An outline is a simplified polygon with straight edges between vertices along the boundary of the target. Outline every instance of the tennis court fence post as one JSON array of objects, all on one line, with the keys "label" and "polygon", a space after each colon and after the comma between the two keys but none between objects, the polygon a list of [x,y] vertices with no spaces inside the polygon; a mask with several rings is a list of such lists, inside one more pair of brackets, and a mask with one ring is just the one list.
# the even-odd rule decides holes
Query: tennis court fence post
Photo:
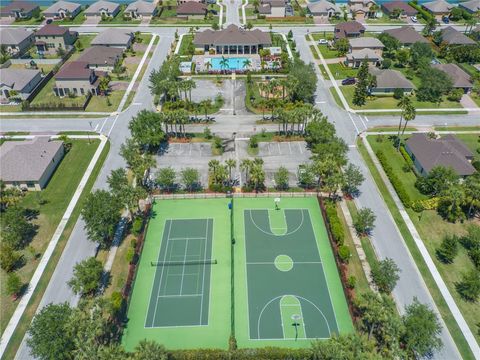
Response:
[{"label": "tennis court fence post", "polygon": [[230,205],[230,229],[231,245],[230,243],[231,251],[231,334],[229,343],[229,347],[232,347],[232,342],[235,343],[234,347],[236,347],[235,332],[235,302],[234,297],[235,293],[234,286],[234,247],[235,243],[234,232],[234,199],[232,195]]}]

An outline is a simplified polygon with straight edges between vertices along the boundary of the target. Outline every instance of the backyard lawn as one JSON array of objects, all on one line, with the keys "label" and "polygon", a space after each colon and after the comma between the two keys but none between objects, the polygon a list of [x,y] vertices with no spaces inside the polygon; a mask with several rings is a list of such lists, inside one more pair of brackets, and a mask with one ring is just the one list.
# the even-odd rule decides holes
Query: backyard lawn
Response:
[{"label": "backyard lawn", "polygon": [[358,69],[349,68],[341,63],[337,63],[333,64],[328,64],[328,66],[331,72],[334,77],[334,79],[341,80],[342,80],[349,77],[356,77],[358,70]]},{"label": "backyard lawn", "polygon": [[53,21],[59,25],[78,25],[82,24],[85,20],[84,9],[82,9],[82,10],[75,18],[71,19],[72,18],[67,18],[56,20]]},{"label": "backyard lawn", "polygon": [[[352,109],[357,109],[397,109],[398,100],[390,96],[376,96],[368,98],[366,104],[360,107],[352,104],[354,92],[354,86],[341,86],[340,88],[345,96],[347,101]],[[411,98],[413,106],[418,109],[452,108],[461,109],[462,105],[458,102],[450,101],[445,98],[443,100],[440,104],[428,102],[423,102],[417,101],[415,96],[412,96]]]},{"label": "backyard lawn", "polygon": [[[39,211],[39,215],[33,222],[39,226],[37,233],[28,247],[21,252],[25,259],[26,263],[17,273],[21,278],[23,283],[28,283],[39,262],[40,258],[52,237],[59,222],[79,183],[99,144],[99,140],[94,140],[90,143],[86,140],[72,140],[73,146],[61,162],[46,188],[40,192],[28,192],[20,202],[18,206]],[[6,273],[2,270],[0,274],[0,309],[1,313],[0,320],[0,333],[4,330],[19,301],[13,302],[6,292],[5,285]]]},{"label": "backyard lawn", "polygon": [[209,13],[206,18],[200,19],[189,19],[177,18],[176,8],[175,6],[168,8],[170,7],[165,6],[159,10],[159,15],[152,18],[150,24],[211,24],[215,22],[219,23],[218,22],[218,18],[220,13],[220,7],[215,4],[208,5],[208,10],[216,10],[218,15],[213,15]]},{"label": "backyard lawn", "polygon": [[[460,298],[454,284],[461,280],[461,275],[465,272],[475,267],[462,246],[459,246],[459,251],[457,256],[452,264],[445,264],[438,260],[436,256],[436,250],[440,245],[443,239],[447,235],[454,235],[461,236],[466,233],[467,227],[474,222],[470,220],[463,222],[451,223],[444,220],[439,216],[435,210],[426,210],[421,213],[417,213],[410,209],[406,209],[410,218],[413,222],[430,254],[435,263],[468,324],[478,340],[480,339],[476,326],[480,321],[480,308],[474,303],[467,302]],[[425,198],[414,186],[416,177],[412,172],[406,173],[402,170],[403,165],[406,163],[401,154],[397,153],[392,142],[386,136],[382,136],[383,142],[377,142],[378,136],[368,136],[368,140],[373,150],[381,149],[389,160],[389,163],[397,174],[404,187],[413,200]],[[479,136],[475,134],[456,135],[478,156],[476,150],[480,145],[478,141]]]},{"label": "backyard lawn", "polygon": [[[325,44],[317,45],[317,46],[322,55],[324,59],[328,59],[337,58],[339,57],[337,50],[329,48],[328,45]],[[331,65],[335,65],[337,64],[333,64]]]}]

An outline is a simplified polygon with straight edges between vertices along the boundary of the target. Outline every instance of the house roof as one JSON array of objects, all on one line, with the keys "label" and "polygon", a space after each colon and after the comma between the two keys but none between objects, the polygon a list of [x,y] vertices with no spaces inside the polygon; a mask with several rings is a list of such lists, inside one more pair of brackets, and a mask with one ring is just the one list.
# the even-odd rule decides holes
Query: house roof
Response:
[{"label": "house roof", "polygon": [[4,69],[0,69],[0,84],[5,85],[14,90],[18,91],[22,91],[28,83],[34,79],[40,72],[39,70],[27,69],[14,69],[6,68]]},{"label": "house roof", "polygon": [[382,4],[382,7],[386,13],[392,13],[395,9],[399,9],[405,14],[408,16],[412,16],[417,15],[418,11],[407,3],[403,1],[390,1],[392,2],[387,2]]},{"label": "house roof", "polygon": [[477,0],[469,0],[471,1],[461,2],[460,1],[459,6],[468,10],[473,13],[477,11],[480,11],[480,2]]},{"label": "house roof", "polygon": [[82,54],[76,61],[85,62],[91,65],[103,65],[114,66],[118,59],[122,56],[123,50],[119,48],[102,46],[94,46],[85,50]]},{"label": "house roof", "polygon": [[84,80],[89,80],[93,70],[88,68],[88,63],[84,61],[74,61],[65,63],[55,75],[55,79],[60,80],[77,80],[75,79]]},{"label": "house roof", "polygon": [[346,37],[350,34],[358,34],[365,31],[365,27],[360,23],[356,21],[350,21],[341,23],[335,25],[335,38],[338,39]]},{"label": "house roof", "polygon": [[453,87],[458,88],[472,88],[472,83],[470,79],[470,76],[457,65],[448,63],[450,64],[435,64],[431,67],[441,70],[447,74],[452,79],[453,83]]},{"label": "house roof", "polygon": [[370,59],[368,60],[373,59],[382,60],[382,57],[376,53],[375,52],[374,50],[366,48],[359,50],[354,50],[346,55],[347,60],[351,60],[358,59],[356,60]]},{"label": "house roof", "polygon": [[100,10],[105,10],[109,12],[109,13],[114,12],[115,12],[117,8],[119,8],[120,5],[116,3],[102,0],[101,0],[92,4],[86,9],[85,14],[89,15],[90,14],[98,14],[102,11]]},{"label": "house roof", "polygon": [[125,10],[126,12],[137,11],[135,12],[146,14],[146,13],[153,14],[155,10],[156,6],[154,3],[146,1],[141,0],[130,3]]},{"label": "house roof", "polygon": [[196,33],[194,39],[194,44],[197,45],[256,45],[260,44],[265,45],[271,45],[272,42],[269,34],[258,29],[252,30],[244,30],[233,24],[231,24],[226,29],[215,31],[209,29]]},{"label": "house roof", "polygon": [[285,5],[286,5],[284,0],[266,0],[262,1],[262,4],[269,4],[271,8],[272,7],[285,7]]},{"label": "house roof", "polygon": [[401,72],[395,70],[385,69],[380,69],[370,65],[369,70],[369,74],[375,75],[377,84],[376,88],[381,89],[394,89],[398,88],[403,89],[414,89],[413,83],[408,80]]},{"label": "house roof", "polygon": [[427,39],[426,39],[411,26],[402,26],[401,28],[397,28],[386,30],[384,32],[399,40],[404,45],[408,44],[412,44],[416,42],[429,43]]},{"label": "house roof", "polygon": [[350,38],[349,41],[351,47],[354,48],[384,48],[384,46],[382,42],[378,39],[374,37],[361,37],[357,38]]},{"label": "house roof", "polygon": [[269,3],[264,3],[259,6],[258,9],[259,14],[270,14],[271,12],[271,7]]},{"label": "house roof", "polygon": [[19,141],[6,141],[0,148],[0,176],[2,180],[11,182],[16,181],[39,181],[52,161],[55,155],[63,145],[63,141],[50,141],[48,137],[37,137],[31,140]]},{"label": "house roof", "polygon": [[65,10],[69,12],[73,12],[77,10],[77,9],[82,6],[80,4],[66,1],[60,0],[51,5],[51,6],[44,11],[44,14],[55,14],[59,12],[61,10]]},{"label": "house roof", "polygon": [[37,4],[29,2],[23,1],[13,1],[9,4],[4,6],[0,9],[1,16],[7,16],[14,10],[19,10],[25,12],[30,12],[34,10],[39,7]]},{"label": "house roof", "polygon": [[448,135],[439,139],[430,139],[427,134],[419,133],[414,133],[406,142],[406,144],[425,171],[428,172],[434,167],[439,166],[451,167],[461,176],[471,175],[475,173],[475,169],[466,158],[474,156],[460,140],[453,135]]},{"label": "house roof", "polygon": [[308,9],[311,13],[328,13],[329,11],[340,12],[342,11],[339,6],[329,1],[325,0],[320,0],[320,1],[312,3],[308,3],[307,7]]},{"label": "house roof", "polygon": [[176,11],[178,16],[179,15],[203,15],[205,14],[207,10],[207,6],[204,4],[193,1],[188,1],[178,6]]},{"label": "house roof", "polygon": [[26,39],[33,36],[33,32],[23,28],[0,28],[0,43],[4,45],[17,45],[19,44]]},{"label": "house roof", "polygon": [[447,13],[455,6],[451,4],[444,0],[436,0],[434,1],[422,4],[423,7],[429,11],[434,14],[440,14]]},{"label": "house roof", "polygon": [[132,32],[125,30],[113,28],[107,28],[101,32],[92,40],[91,45],[128,45],[131,40],[133,36]]},{"label": "house roof", "polygon": [[452,27],[453,26],[449,26],[441,30],[442,40],[442,42],[444,42],[450,45],[472,45],[476,44],[476,42],[462,33]]},{"label": "house roof", "polygon": [[53,24],[49,24],[45,25],[38,30],[36,31],[35,35],[38,36],[62,36],[70,31],[68,27],[61,27],[57,25],[52,23]]}]

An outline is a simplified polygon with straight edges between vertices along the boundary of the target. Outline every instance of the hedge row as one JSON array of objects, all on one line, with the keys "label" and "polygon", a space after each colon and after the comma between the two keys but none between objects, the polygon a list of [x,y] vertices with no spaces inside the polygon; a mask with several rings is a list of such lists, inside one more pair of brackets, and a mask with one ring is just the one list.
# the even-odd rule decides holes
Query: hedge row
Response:
[{"label": "hedge row", "polygon": [[326,212],[332,235],[336,243],[340,246],[344,244],[345,235],[343,226],[338,216],[336,208],[335,203],[326,200],[325,204]]},{"label": "hedge row", "polygon": [[376,155],[389,179],[392,185],[395,189],[400,199],[405,207],[408,208],[411,206],[411,200],[403,185],[403,184],[397,176],[393,169],[390,165],[385,155],[381,150],[377,150]]},{"label": "hedge row", "polygon": [[414,168],[414,163],[410,156],[407,152],[404,146],[402,145],[400,148],[400,152],[408,165],[412,171]]},{"label": "hedge row", "polygon": [[205,349],[183,350],[172,351],[169,355],[168,360],[223,360],[227,359],[232,360],[275,360],[279,359],[298,360],[308,360],[313,359],[313,355],[311,351],[307,349],[293,349],[269,347],[253,349],[240,349],[231,351],[216,349]]},{"label": "hedge row", "polygon": [[410,1],[412,2],[408,2],[409,5],[417,10],[419,14],[423,19],[427,21],[432,18],[434,18],[434,16],[430,13],[422,8],[422,6],[417,4],[415,1]]}]

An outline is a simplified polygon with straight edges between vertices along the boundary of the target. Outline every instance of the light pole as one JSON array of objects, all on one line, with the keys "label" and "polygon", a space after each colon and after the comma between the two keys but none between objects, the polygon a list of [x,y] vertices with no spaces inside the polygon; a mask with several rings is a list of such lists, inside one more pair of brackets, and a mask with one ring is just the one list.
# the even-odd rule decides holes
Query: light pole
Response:
[{"label": "light pole", "polygon": [[300,326],[300,325],[299,321],[301,320],[301,316],[297,314],[293,314],[291,317],[291,319],[295,322],[291,325],[295,327],[295,341],[297,341],[298,337],[298,326]]}]

